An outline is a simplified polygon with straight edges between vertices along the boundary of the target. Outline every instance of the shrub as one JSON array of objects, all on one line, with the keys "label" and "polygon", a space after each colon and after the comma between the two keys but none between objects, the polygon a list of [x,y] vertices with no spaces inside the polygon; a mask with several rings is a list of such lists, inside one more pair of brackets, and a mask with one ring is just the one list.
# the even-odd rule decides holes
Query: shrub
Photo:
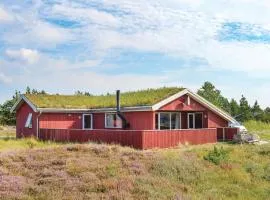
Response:
[{"label": "shrub", "polygon": [[36,139],[32,138],[28,139],[25,141],[27,146],[31,149],[37,146],[38,145],[38,141]]},{"label": "shrub", "polygon": [[208,152],[208,153],[205,157],[204,155],[204,159],[209,161],[217,165],[218,165],[222,162],[228,159],[228,151],[224,150],[224,148],[222,147],[218,148],[215,146],[214,145],[214,149]]},{"label": "shrub", "polygon": [[189,154],[176,158],[170,157],[166,157],[162,159],[155,160],[150,169],[152,173],[159,176],[164,177],[178,181],[182,183],[189,184],[193,184],[195,183],[202,178],[202,175],[201,170],[202,166],[200,164],[196,159],[196,157],[191,157],[193,156]]}]

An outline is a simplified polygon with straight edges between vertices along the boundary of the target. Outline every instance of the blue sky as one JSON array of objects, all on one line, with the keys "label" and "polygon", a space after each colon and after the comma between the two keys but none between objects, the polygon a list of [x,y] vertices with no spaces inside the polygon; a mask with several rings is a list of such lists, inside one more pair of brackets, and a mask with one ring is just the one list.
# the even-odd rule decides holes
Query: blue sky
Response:
[{"label": "blue sky", "polygon": [[252,104],[256,99],[263,107],[270,106],[270,31],[270,6],[268,1],[242,0],[235,1],[211,0],[169,0],[165,1],[151,0],[111,0],[37,0],[15,1],[1,0],[0,7],[0,102],[6,101],[16,90],[24,91],[27,86],[52,93],[62,93],[71,94],[78,90],[100,93],[112,92],[117,89],[126,90],[165,86],[182,86],[190,88],[196,91],[205,81],[212,81],[227,97],[239,99],[243,93]]}]

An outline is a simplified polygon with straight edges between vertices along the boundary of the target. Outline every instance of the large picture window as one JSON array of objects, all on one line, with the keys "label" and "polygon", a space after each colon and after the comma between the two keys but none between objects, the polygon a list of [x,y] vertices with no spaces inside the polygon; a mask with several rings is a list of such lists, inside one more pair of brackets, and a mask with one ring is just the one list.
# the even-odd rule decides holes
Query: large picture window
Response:
[{"label": "large picture window", "polygon": [[88,130],[93,128],[93,119],[92,114],[83,114],[83,128],[84,130]]},{"label": "large picture window", "polygon": [[115,113],[106,113],[105,118],[105,128],[122,128],[122,122],[120,117]]},{"label": "large picture window", "polygon": [[156,125],[156,129],[161,130],[166,130],[181,129],[181,113],[169,112],[164,112],[160,113],[156,113],[155,118]]}]

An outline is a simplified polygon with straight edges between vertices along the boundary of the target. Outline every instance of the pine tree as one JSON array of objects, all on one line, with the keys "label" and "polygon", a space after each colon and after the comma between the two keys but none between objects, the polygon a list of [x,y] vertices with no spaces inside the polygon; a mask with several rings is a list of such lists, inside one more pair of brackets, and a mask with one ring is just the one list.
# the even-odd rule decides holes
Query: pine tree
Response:
[{"label": "pine tree", "polygon": [[235,99],[231,99],[230,104],[231,115],[235,118],[237,119],[239,116],[238,116],[240,113],[240,107],[236,100]]},{"label": "pine tree", "polygon": [[252,112],[252,114],[255,120],[262,120],[263,118],[263,111],[260,107],[257,100],[256,100],[251,110]]},{"label": "pine tree", "polygon": [[251,109],[246,98],[242,95],[241,99],[240,100],[240,114],[239,118],[241,122],[247,121],[252,119],[252,114]]}]

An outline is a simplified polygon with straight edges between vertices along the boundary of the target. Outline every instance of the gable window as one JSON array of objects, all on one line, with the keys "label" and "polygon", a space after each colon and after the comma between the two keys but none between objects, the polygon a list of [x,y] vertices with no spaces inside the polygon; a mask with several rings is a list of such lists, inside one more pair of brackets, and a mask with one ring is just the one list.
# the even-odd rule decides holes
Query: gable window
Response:
[{"label": "gable window", "polygon": [[162,112],[160,113],[156,113],[155,117],[156,127],[157,130],[168,130],[181,129],[181,113],[171,112]]},{"label": "gable window", "polygon": [[105,116],[105,128],[122,128],[122,122],[120,117],[115,113],[106,113]]},{"label": "gable window", "polygon": [[32,113],[29,113],[25,124],[25,128],[32,128]]},{"label": "gable window", "polygon": [[93,115],[91,114],[83,114],[83,128],[84,130],[88,130],[93,128]]}]

